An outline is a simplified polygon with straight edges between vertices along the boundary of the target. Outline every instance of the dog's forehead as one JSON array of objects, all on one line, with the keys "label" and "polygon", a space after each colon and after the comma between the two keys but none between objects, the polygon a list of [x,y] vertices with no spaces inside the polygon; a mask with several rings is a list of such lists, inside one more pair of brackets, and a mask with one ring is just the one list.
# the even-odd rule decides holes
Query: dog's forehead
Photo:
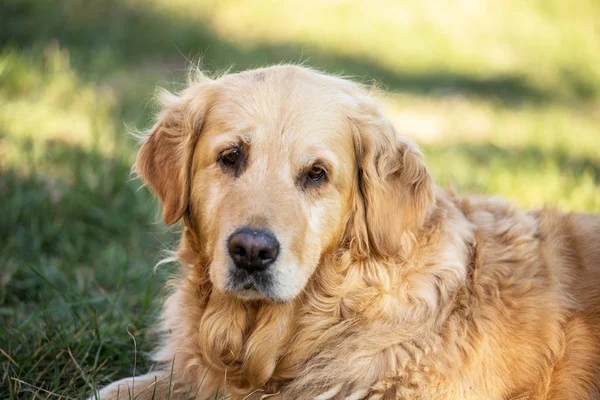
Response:
[{"label": "dog's forehead", "polygon": [[334,81],[330,81],[316,73],[281,67],[281,69],[269,69],[247,72],[222,78],[220,84],[221,88],[213,104],[207,123],[215,135],[240,135],[244,140],[257,146],[266,141],[273,148],[277,143],[300,150],[305,147],[320,147],[333,148],[351,140],[350,123],[345,111],[345,101],[348,97]]}]

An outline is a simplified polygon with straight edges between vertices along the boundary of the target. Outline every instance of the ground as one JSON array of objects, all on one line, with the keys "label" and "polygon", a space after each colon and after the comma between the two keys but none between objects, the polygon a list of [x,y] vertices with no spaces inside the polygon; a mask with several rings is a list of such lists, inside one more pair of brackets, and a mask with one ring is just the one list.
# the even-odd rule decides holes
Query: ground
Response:
[{"label": "ground", "polygon": [[207,71],[237,70],[283,62],[299,62],[378,86],[388,92],[384,106],[400,132],[418,141],[438,182],[464,193],[499,194],[527,208],[549,205],[569,210],[600,212],[600,1],[533,0],[522,3],[506,0],[425,0],[352,2],[344,0],[237,1],[149,0],[64,0],[60,1],[4,0],[0,7],[0,398],[80,398],[93,387],[150,368],[148,354],[157,338],[151,328],[165,293],[161,287],[174,266],[153,267],[176,243],[178,228],[169,229],[159,222],[158,204],[129,172],[137,148],[126,127],[147,128],[156,109],[152,99],[156,85],[176,90],[182,86],[189,61],[201,59]]}]

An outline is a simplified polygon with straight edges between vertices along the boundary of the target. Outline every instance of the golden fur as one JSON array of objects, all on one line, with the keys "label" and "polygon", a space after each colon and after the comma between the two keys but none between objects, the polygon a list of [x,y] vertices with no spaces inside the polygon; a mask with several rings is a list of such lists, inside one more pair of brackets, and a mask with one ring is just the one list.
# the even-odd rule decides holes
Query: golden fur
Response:
[{"label": "golden fur", "polygon": [[[101,399],[125,398],[132,389],[139,398],[213,398],[216,391],[223,390],[234,399],[419,399],[423,400],[514,399],[600,399],[600,216],[569,214],[550,209],[527,213],[498,198],[459,197],[436,187],[415,144],[398,136],[371,96],[359,85],[297,66],[278,66],[210,79],[199,75],[180,95],[163,94],[163,109],[139,153],[135,169],[162,201],[165,223],[185,222],[178,254],[181,269],[162,313],[164,340],[155,355],[158,371],[117,382],[100,391]],[[270,228],[282,244],[281,260],[274,266],[274,288],[271,294],[229,292],[225,273],[229,264],[223,243],[234,228],[246,225]],[[234,176],[216,165],[217,154],[232,143],[241,143],[249,154],[242,172]],[[297,184],[303,170],[316,161],[327,166],[327,181],[319,187],[304,189]]]}]

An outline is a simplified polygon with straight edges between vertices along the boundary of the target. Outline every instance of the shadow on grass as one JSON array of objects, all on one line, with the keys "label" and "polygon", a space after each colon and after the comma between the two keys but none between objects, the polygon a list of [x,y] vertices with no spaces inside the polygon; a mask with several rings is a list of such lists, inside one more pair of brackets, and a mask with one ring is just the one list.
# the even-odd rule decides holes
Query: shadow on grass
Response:
[{"label": "shadow on grass", "polygon": [[74,66],[88,79],[97,79],[119,68],[138,69],[147,63],[160,64],[163,71],[170,69],[184,70],[186,56],[203,56],[207,68],[216,70],[234,66],[234,71],[286,61],[302,61],[330,72],[341,72],[361,78],[379,80],[388,90],[433,96],[462,95],[497,101],[509,107],[525,103],[536,104],[559,100],[553,94],[536,87],[520,75],[505,75],[486,77],[476,77],[442,70],[423,72],[398,72],[359,59],[347,57],[307,46],[287,45],[273,45],[242,48],[224,40],[208,28],[210,22],[157,12],[149,5],[136,7],[116,0],[64,1],[58,4],[33,0],[7,0],[0,5],[0,45],[10,44],[26,48],[56,40],[71,51]]},{"label": "shadow on grass", "polygon": [[[33,398],[36,391],[47,398],[47,391],[72,398],[83,398],[90,390],[90,382],[105,382],[116,377],[131,375],[135,357],[138,371],[144,371],[151,365],[146,355],[153,346],[155,335],[148,330],[160,306],[159,295],[169,270],[151,270],[166,242],[174,243],[174,234],[165,232],[164,226],[151,224],[157,220],[153,201],[146,190],[139,190],[139,181],[129,181],[129,164],[122,160],[54,141],[47,148],[42,159],[27,174],[17,168],[0,170],[0,208],[3,212],[0,221],[0,266],[0,349],[10,357],[0,356],[0,398]],[[136,338],[136,350],[129,332]],[[23,142],[25,150],[30,144]]]},{"label": "shadow on grass", "polygon": [[[140,181],[130,181],[130,165],[117,158],[110,158],[93,151],[89,151],[55,140],[46,143],[44,150],[44,160],[25,161],[30,174],[24,175],[15,170],[0,171],[1,182],[0,191],[6,194],[0,201],[3,210],[12,210],[0,224],[0,240],[9,241],[23,250],[23,258],[39,254],[64,257],[73,254],[86,259],[73,259],[73,262],[93,262],[96,258],[95,251],[102,251],[107,241],[121,241],[157,218],[151,214],[151,199],[145,190],[139,190]],[[24,155],[30,152],[31,144],[25,139],[22,143]]]}]

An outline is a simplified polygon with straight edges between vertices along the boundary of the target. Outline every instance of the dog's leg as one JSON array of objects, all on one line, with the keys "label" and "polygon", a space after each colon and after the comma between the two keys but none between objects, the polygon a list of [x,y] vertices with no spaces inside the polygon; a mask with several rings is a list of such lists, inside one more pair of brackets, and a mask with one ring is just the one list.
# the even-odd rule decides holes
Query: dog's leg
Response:
[{"label": "dog's leg", "polygon": [[141,376],[126,378],[112,383],[97,393],[92,394],[88,400],[153,400],[172,399],[170,400],[197,399],[197,392],[191,387],[187,390],[179,385],[173,385],[169,372],[161,371],[156,371]]}]

